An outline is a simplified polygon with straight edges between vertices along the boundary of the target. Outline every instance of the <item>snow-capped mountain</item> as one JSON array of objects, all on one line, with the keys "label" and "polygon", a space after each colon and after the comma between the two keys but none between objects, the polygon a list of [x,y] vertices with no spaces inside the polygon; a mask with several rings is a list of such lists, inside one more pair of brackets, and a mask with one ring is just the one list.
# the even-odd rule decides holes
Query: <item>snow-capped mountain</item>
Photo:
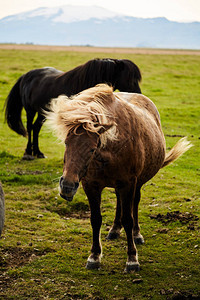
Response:
[{"label": "snow-capped mountain", "polygon": [[200,22],[186,23],[173,22],[163,18],[152,18],[150,19],[136,18],[119,14],[97,6],[79,6],[67,5],[67,6],[48,8],[43,7],[30,11],[11,16],[6,17],[0,20],[0,43],[29,43],[47,45],[87,45],[96,46],[119,47],[142,47],[165,48],[200,49]]},{"label": "snow-capped mountain", "polygon": [[5,18],[4,19],[6,22],[11,21],[15,19],[22,20],[30,19],[31,18],[42,17],[47,19],[51,18],[52,22],[70,23],[73,22],[84,21],[93,18],[103,20],[107,18],[113,18],[117,16],[123,16],[119,14],[111,11],[110,11],[98,6],[82,6],[66,5],[68,6],[56,7],[49,8],[47,7],[43,7],[30,11]]}]

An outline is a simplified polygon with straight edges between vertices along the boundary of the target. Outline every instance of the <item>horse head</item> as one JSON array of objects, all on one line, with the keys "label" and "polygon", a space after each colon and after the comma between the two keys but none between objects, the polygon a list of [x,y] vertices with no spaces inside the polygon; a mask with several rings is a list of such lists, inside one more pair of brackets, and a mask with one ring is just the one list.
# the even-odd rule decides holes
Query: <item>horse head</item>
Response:
[{"label": "horse head", "polygon": [[63,174],[60,180],[60,196],[71,202],[78,188],[80,180],[86,175],[88,167],[97,149],[104,146],[108,139],[115,139],[116,128],[111,109],[114,99],[112,87],[102,84],[101,86],[97,86],[87,90],[73,97],[72,99],[65,96],[61,96],[51,101],[50,111],[46,113],[47,120],[51,123],[62,141],[65,142],[66,148],[65,147]]},{"label": "horse head", "polygon": [[89,133],[81,126],[76,133],[70,133],[67,137],[65,143],[64,163],[63,170],[63,175],[61,176],[59,185],[60,187],[60,193],[61,197],[71,202],[79,186],[79,183],[84,176],[87,172],[87,169],[98,147],[99,142],[99,138],[98,134],[94,133]]},{"label": "horse head", "polygon": [[100,128],[97,133],[87,131],[82,124],[75,132],[70,132],[66,138],[65,143],[64,163],[63,170],[63,174],[60,179],[59,185],[60,189],[60,196],[68,201],[72,201],[74,196],[76,193],[79,186],[79,183],[83,177],[87,174],[88,167],[90,163],[95,156],[96,150],[101,147],[101,136],[108,130],[113,126],[109,124]]},{"label": "horse head", "polygon": [[141,93],[141,88],[140,90],[139,82],[141,82],[142,78],[142,76],[140,70],[137,65],[132,62],[132,61],[126,59],[122,59],[120,60],[115,60],[116,65],[115,74],[116,77],[115,80],[114,88],[119,90],[120,91],[124,92],[137,93]]}]

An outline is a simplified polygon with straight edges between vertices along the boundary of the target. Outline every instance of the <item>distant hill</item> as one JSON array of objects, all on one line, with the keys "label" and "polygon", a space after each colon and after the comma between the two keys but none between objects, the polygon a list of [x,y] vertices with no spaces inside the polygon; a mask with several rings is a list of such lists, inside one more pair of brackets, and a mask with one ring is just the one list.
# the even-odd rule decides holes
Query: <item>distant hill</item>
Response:
[{"label": "distant hill", "polygon": [[138,18],[122,15],[116,13],[97,6],[78,6],[69,5],[65,6],[52,8],[40,8],[30,11],[6,17],[0,20],[0,43],[29,43],[45,45],[86,45],[108,47],[144,47],[161,48],[200,49],[200,22],[184,23],[174,22],[170,21],[165,18]]}]

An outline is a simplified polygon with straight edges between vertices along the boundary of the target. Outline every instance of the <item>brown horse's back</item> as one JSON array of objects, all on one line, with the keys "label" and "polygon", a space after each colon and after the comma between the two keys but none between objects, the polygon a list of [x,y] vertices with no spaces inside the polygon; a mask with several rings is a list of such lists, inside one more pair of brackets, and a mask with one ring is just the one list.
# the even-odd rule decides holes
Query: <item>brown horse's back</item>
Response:
[{"label": "brown horse's back", "polygon": [[154,118],[158,125],[161,126],[160,123],[160,116],[158,111],[154,103],[147,97],[141,94],[135,93],[117,92],[115,93],[114,93],[116,97],[124,100],[127,102],[140,108],[140,109],[148,111]]},{"label": "brown horse's back", "polygon": [[162,166],[165,158],[165,140],[161,125],[159,113],[154,103],[147,97],[141,94],[120,93],[116,93],[117,96],[127,101],[130,107],[131,112],[129,116],[132,123],[130,127],[133,139],[133,156],[132,160],[139,160],[142,167],[141,173],[137,176],[138,184],[142,185],[154,176],[159,170]]},{"label": "brown horse's back", "polygon": [[112,111],[115,117],[115,121],[117,125],[118,138],[114,141],[108,141],[106,146],[100,149],[97,159],[94,159],[90,166],[88,174],[88,180],[101,180],[104,186],[116,187],[116,182],[123,181],[127,181],[136,176],[137,178],[138,185],[141,186],[155,175],[162,166],[165,158],[165,139],[161,127],[159,114],[155,106],[151,100],[141,94],[121,93],[114,93],[116,101],[114,101]]}]

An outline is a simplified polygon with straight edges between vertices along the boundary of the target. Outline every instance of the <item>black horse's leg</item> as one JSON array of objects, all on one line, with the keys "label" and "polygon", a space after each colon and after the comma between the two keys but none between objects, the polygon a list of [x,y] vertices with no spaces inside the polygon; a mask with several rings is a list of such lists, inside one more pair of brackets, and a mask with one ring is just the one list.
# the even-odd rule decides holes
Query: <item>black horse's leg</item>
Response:
[{"label": "black horse's leg", "polygon": [[135,178],[132,183],[131,185],[127,183],[122,183],[118,190],[121,199],[122,219],[121,217],[122,224],[125,230],[127,238],[128,249],[127,254],[128,252],[128,259],[126,265],[126,269],[124,269],[128,272],[133,270],[138,271],[139,269],[139,264],[137,256],[137,252],[134,241],[133,234],[133,202],[135,194],[136,184],[137,179]]},{"label": "black horse's leg", "polygon": [[113,225],[110,230],[108,234],[107,239],[111,240],[116,239],[120,236],[120,231],[122,227],[121,222],[121,205],[119,193],[118,193],[116,189],[117,204],[116,207],[116,212],[114,221]]},{"label": "black horse's leg", "polygon": [[91,250],[91,254],[88,258],[86,268],[91,269],[97,269],[100,267],[101,257],[101,250],[100,233],[100,229],[102,222],[102,218],[100,209],[101,197],[102,188],[95,184],[91,185],[85,184],[83,182],[83,187],[89,201],[91,213],[91,223],[93,234],[93,242]]},{"label": "black horse's leg", "polygon": [[39,145],[38,138],[40,130],[44,121],[45,117],[39,113],[38,112],[38,116],[34,124],[33,125],[33,155],[37,157],[38,158],[45,158],[45,156],[39,149]]},{"label": "black horse's leg", "polygon": [[144,239],[140,232],[140,228],[138,218],[138,208],[140,200],[141,194],[139,186],[138,188],[137,186],[135,194],[133,210],[134,226],[133,228],[134,240],[136,244],[144,244]]},{"label": "black horse's leg", "polygon": [[27,127],[28,137],[28,141],[26,149],[24,154],[23,159],[28,160],[34,159],[35,158],[31,155],[33,154],[32,151],[32,131],[33,125],[32,125],[35,114],[35,112],[26,111],[28,112],[26,112],[27,116]]}]

